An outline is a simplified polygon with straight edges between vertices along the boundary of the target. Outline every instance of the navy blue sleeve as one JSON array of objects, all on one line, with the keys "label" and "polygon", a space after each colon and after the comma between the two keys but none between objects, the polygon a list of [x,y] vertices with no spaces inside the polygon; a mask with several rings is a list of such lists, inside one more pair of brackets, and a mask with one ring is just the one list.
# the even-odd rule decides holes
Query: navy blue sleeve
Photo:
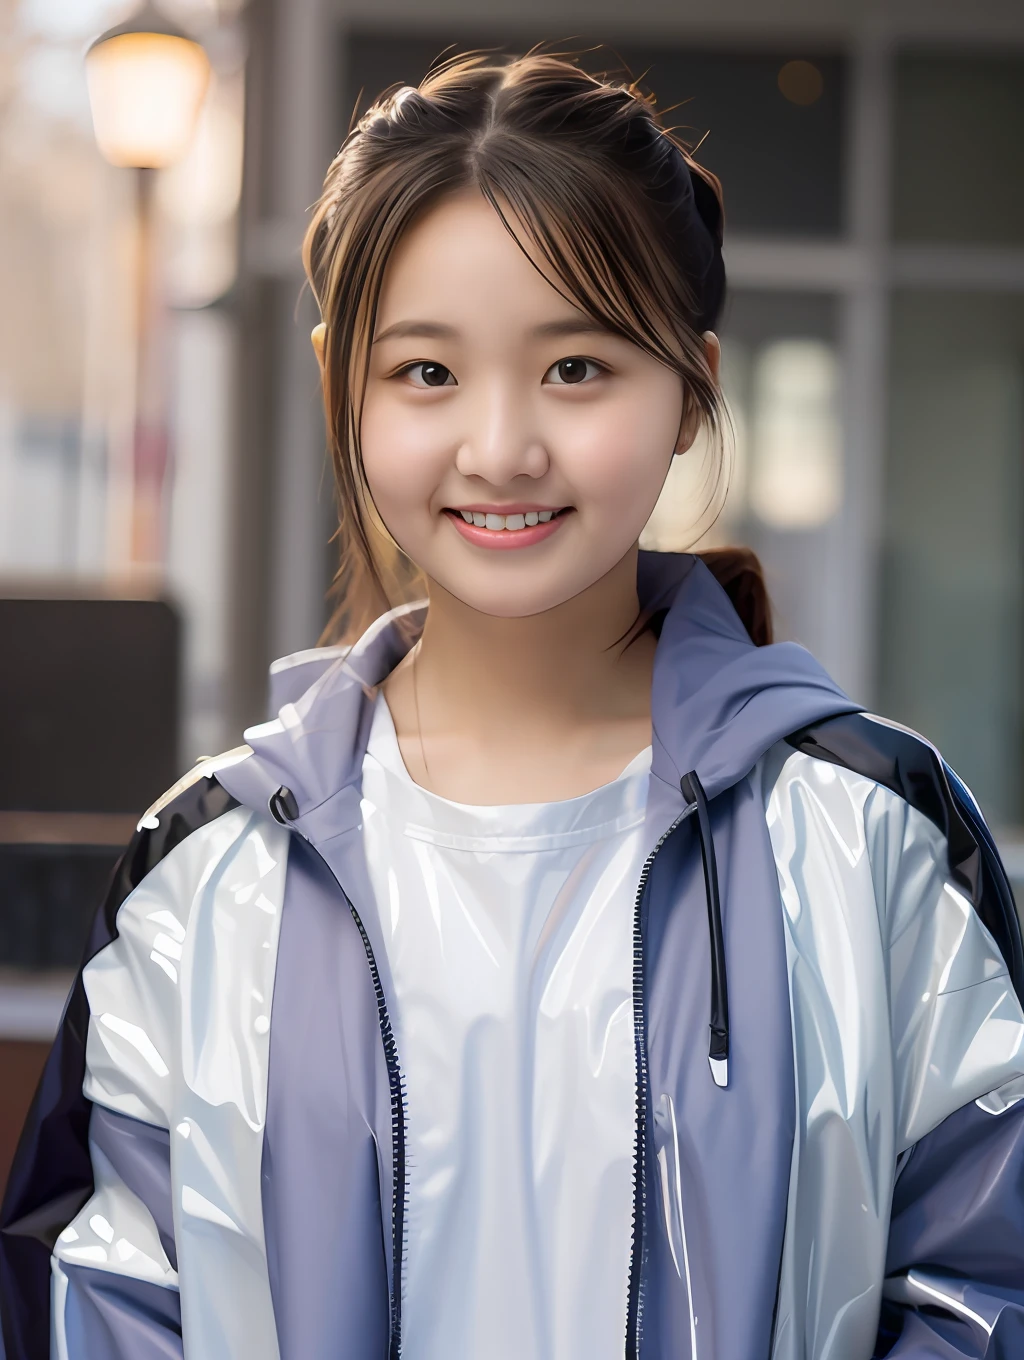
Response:
[{"label": "navy blue sleeve", "polygon": [[957,1111],[914,1146],[903,1166],[894,1190],[887,1263],[886,1296],[876,1355],[899,1360],[1019,1360],[1024,1354],[1024,1098],[995,1114],[1002,1102],[990,1098]]}]

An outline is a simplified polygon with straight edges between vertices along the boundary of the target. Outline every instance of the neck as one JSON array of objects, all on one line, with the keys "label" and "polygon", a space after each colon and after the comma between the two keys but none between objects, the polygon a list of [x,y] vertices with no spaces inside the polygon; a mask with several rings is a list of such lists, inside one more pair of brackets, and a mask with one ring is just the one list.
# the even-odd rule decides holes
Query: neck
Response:
[{"label": "neck", "polygon": [[613,570],[576,597],[542,613],[525,617],[497,617],[472,609],[435,582],[429,583],[430,610],[414,659],[416,678],[427,728],[487,732],[499,721],[506,731],[534,732],[587,726],[594,722],[649,717],[650,674],[655,643],[647,633],[625,648],[622,641],[640,614],[636,583],[637,553],[635,547]]}]

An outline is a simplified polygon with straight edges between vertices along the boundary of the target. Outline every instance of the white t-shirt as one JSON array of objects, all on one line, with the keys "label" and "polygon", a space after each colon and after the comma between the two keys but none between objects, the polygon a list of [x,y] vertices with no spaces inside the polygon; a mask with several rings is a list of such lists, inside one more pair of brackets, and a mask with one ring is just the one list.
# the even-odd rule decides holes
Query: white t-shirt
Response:
[{"label": "white t-shirt", "polygon": [[363,771],[363,820],[367,857],[393,982],[391,1016],[407,1091],[408,1212],[403,1289],[403,1356],[417,1360],[621,1360],[625,1333],[633,1196],[635,1073],[632,967],[634,902],[639,876],[651,748],[640,753],[616,780],[578,798],[546,804],[471,806],[451,802],[414,784],[404,767],[391,716],[381,693],[376,704]]}]

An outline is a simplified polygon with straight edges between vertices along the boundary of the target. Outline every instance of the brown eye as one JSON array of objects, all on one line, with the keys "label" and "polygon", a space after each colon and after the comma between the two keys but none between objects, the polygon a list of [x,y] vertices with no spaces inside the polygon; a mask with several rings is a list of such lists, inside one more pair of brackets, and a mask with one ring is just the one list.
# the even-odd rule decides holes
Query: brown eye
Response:
[{"label": "brown eye", "polygon": [[451,371],[439,363],[428,361],[423,361],[412,365],[403,372],[413,380],[413,385],[420,387],[439,387],[455,383]]},{"label": "brown eye", "polygon": [[604,369],[595,361],[578,356],[570,356],[559,361],[551,367],[545,377],[556,385],[578,385],[588,380],[588,369],[594,370],[590,377],[599,375]]},{"label": "brown eye", "polygon": [[560,379],[566,383],[577,383],[584,380],[586,376],[586,361],[576,358],[568,358],[559,362],[557,369]]}]

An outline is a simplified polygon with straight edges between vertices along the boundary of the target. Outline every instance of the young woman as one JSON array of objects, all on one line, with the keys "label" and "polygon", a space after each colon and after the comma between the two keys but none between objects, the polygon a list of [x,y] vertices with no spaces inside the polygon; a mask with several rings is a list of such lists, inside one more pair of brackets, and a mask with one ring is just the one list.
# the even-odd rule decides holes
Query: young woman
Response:
[{"label": "young woman", "polygon": [[[305,652],[273,666],[276,719],[247,733],[248,745],[198,767],[142,818],[95,930],[22,1141],[4,1206],[0,1276],[6,1357],[421,1360],[850,1360],[1024,1355],[1024,963],[1011,893],[983,819],[967,790],[921,737],[861,712],[800,647],[771,642],[750,562],[638,553],[637,542],[674,458],[721,420],[716,323],[724,293],[719,192],[634,89],[589,77],[570,61],[535,54],[512,62],[465,56],[381,100],[355,127],[329,171],[305,252],[324,323],[315,332],[342,512],[345,644]],[[423,600],[388,606],[415,568]]]}]

